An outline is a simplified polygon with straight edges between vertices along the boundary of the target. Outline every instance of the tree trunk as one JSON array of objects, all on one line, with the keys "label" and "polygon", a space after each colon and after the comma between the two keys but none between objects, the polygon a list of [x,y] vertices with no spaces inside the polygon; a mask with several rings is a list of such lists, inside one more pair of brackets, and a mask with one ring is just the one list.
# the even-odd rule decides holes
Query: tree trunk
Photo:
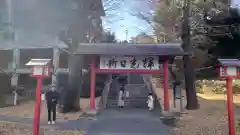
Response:
[{"label": "tree trunk", "polygon": [[81,72],[83,67],[84,61],[84,57],[79,55],[73,55],[69,57],[69,68],[68,87],[69,98],[68,96],[67,100],[71,100],[70,106],[72,107],[68,109],[70,109],[76,111],[78,111],[80,109],[80,105],[79,102],[81,90],[82,78],[82,72]]},{"label": "tree trunk", "polygon": [[61,110],[61,112],[65,113],[67,112],[74,111],[78,111],[80,110],[80,106],[79,102],[81,90],[82,78],[82,74],[81,70],[83,63],[83,57],[78,55],[70,55],[68,59],[69,71],[67,78],[65,79],[67,86],[65,85],[64,89],[61,91],[60,96],[61,100],[60,104],[62,105]]},{"label": "tree trunk", "polygon": [[78,111],[80,108],[80,103],[79,103],[82,86],[82,70],[84,67],[84,56],[82,55],[74,55],[80,44],[85,42],[85,37],[89,26],[88,13],[88,6],[85,5],[89,4],[87,0],[80,0],[78,4],[79,6],[76,18],[73,20],[68,32],[70,37],[72,41],[71,45],[69,45],[69,49],[71,53],[69,57],[68,65],[69,69],[68,84],[68,90],[67,95],[65,98],[65,112],[74,111]]},{"label": "tree trunk", "polygon": [[[195,80],[195,70],[192,62],[190,56],[185,56],[183,57],[184,63],[184,70],[185,80],[186,94],[187,102],[186,109],[189,110],[195,110],[199,108],[199,105],[198,100],[196,95]],[[183,49],[190,54],[192,49],[191,43],[190,40],[190,31],[189,20],[190,0],[184,0],[183,17],[182,33]]]},{"label": "tree trunk", "polygon": [[199,109],[200,106],[199,105],[196,93],[195,80],[195,72],[192,60],[191,59],[189,56],[184,56],[184,68],[185,80],[186,94],[187,102],[186,109],[189,110],[194,110]]}]

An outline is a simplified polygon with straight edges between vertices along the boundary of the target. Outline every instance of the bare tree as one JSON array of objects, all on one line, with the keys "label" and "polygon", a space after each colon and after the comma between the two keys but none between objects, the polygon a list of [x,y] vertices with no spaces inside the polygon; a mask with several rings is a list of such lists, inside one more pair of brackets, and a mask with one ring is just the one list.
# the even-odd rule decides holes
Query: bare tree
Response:
[{"label": "bare tree", "polygon": [[[204,18],[206,14],[215,16],[217,14],[226,14],[222,16],[226,16],[228,13],[228,6],[221,1],[215,2],[214,0],[204,1],[192,0],[194,1],[186,0],[183,1],[179,0],[172,1],[167,0],[161,1],[154,14],[141,12],[137,11],[134,15],[143,20],[152,27],[156,35],[159,36],[162,31],[166,36],[167,41],[173,41],[177,39],[181,38],[183,42],[183,49],[191,54],[191,57],[185,57],[183,63],[185,64],[177,64],[180,65],[184,65],[184,69],[183,66],[177,68],[181,70],[185,69],[185,78],[187,80],[186,84],[188,93],[187,98],[192,98],[187,101],[190,101],[187,106],[188,109],[194,109],[198,108],[197,105],[195,89],[194,85],[195,71],[201,70],[203,65],[210,59],[215,58],[208,54],[208,50],[213,47],[215,43],[214,43],[205,35],[206,27]],[[170,71],[174,79],[176,76],[171,68]],[[170,61],[174,63],[174,60]],[[209,29],[209,27],[206,28]]]},{"label": "bare tree", "polygon": [[69,57],[68,62],[69,71],[68,84],[68,91],[66,96],[64,100],[62,111],[65,112],[72,110],[76,111],[80,109],[79,102],[80,95],[81,91],[81,85],[79,85],[82,81],[82,72],[81,72],[85,64],[84,62],[84,58],[83,56],[75,55],[74,54],[78,47],[80,42],[86,42],[86,35],[89,28],[90,23],[88,18],[89,14],[90,6],[92,1],[83,0],[79,0],[76,4],[77,4],[78,8],[76,12],[78,16],[75,17],[75,20],[72,21],[72,25],[71,23],[66,31],[62,31],[59,35],[59,38],[67,44],[68,46]]},{"label": "bare tree", "polygon": [[[194,64],[194,68],[202,68],[203,64],[211,58],[213,57],[208,54],[208,49],[213,47],[216,43],[210,40],[212,39],[207,38],[206,34],[206,29],[204,21],[204,11],[211,15],[223,13],[225,17],[228,13],[227,6],[220,2],[214,2],[214,0],[202,1],[195,0],[190,2],[190,9],[191,13],[189,17],[190,25],[189,23],[190,29],[190,40],[193,46],[191,53],[194,59],[192,59]],[[144,21],[151,26],[156,36],[162,38],[162,42],[177,42],[181,41],[182,24],[183,18],[183,14],[182,10],[183,4],[181,0],[177,0],[173,1],[161,1],[154,14],[147,12],[136,11],[136,13],[131,13],[135,16],[139,18]],[[212,27],[207,27],[207,29],[212,29]]]},{"label": "bare tree", "polygon": [[125,0],[103,0],[103,5],[106,16],[104,18],[105,21],[109,23],[114,23],[114,22],[122,19],[123,18],[119,18],[118,14],[119,14],[118,10],[121,9],[124,4]]},{"label": "bare tree", "polygon": [[104,10],[106,13],[107,15],[108,13],[107,12],[115,11],[121,7],[121,6],[124,2],[124,0],[103,0],[103,4]]},{"label": "bare tree", "polygon": [[[75,51],[77,50],[80,43],[87,42],[95,42],[97,37],[101,37],[101,34],[99,33],[93,35],[92,36],[90,31],[92,27],[92,16],[93,14],[102,15],[97,13],[102,12],[100,8],[102,3],[102,1],[100,0],[97,2],[93,0],[79,0],[77,1],[78,9],[76,10],[77,14],[77,15],[73,21],[72,19],[72,24],[70,24],[68,29],[66,31],[62,31],[59,35],[60,39],[66,43],[68,45],[69,59],[68,68],[69,66],[68,88],[68,92],[65,99],[64,106],[63,110],[64,112],[72,110],[76,110],[76,111],[80,109],[79,102],[80,95],[82,88],[81,87],[83,77],[82,76],[82,69],[86,69],[88,65],[84,60],[84,56],[74,55]],[[111,11],[115,10],[120,6],[121,2],[122,1],[112,0],[108,0],[104,1],[104,6],[106,14]]]}]

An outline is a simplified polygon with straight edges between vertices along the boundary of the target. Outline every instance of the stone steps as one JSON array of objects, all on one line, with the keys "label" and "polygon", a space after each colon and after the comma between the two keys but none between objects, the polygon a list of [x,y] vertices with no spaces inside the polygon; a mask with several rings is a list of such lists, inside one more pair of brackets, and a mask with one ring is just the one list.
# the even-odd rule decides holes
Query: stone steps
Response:
[{"label": "stone steps", "polygon": [[[155,103],[155,108],[162,108],[160,104],[161,104],[162,101],[158,99],[162,99],[162,97],[160,96],[163,91],[158,91],[164,88],[163,87],[164,81],[163,83],[164,74],[159,74],[157,78],[155,83],[157,88],[161,88],[156,91],[156,89],[152,89],[151,87],[148,87],[154,83],[150,75],[138,75],[131,76],[130,80],[131,79],[135,79],[136,80],[131,80],[129,81],[133,83],[131,84],[127,84],[125,87],[125,91],[128,92],[130,97],[125,99],[125,106],[128,107],[147,107],[146,100],[147,102],[147,97],[149,92],[152,92],[154,96],[156,102]],[[113,88],[109,91],[108,102],[107,108],[108,107],[116,107],[117,105],[117,97],[119,89],[119,86],[116,85],[119,85],[115,83],[115,87],[111,87]],[[172,87],[172,82],[170,76],[169,78],[169,89],[173,88]],[[139,81],[141,79],[144,81]],[[140,82],[139,84],[136,82]],[[146,78],[143,77],[145,76]],[[142,79],[144,78],[145,80]]]},{"label": "stone steps", "polygon": [[[147,102],[146,104],[147,98],[145,97],[136,97],[134,98],[126,98],[124,104],[125,104],[125,108],[143,108],[147,107]],[[107,107],[109,108],[113,108],[117,107],[117,99],[108,99],[108,102]]]},{"label": "stone steps", "polygon": [[[148,96],[149,91],[148,90],[143,81],[141,75],[135,75],[131,77],[131,81],[130,82],[134,83],[132,84],[127,84],[125,87],[125,93],[129,93],[129,97],[126,96],[125,99],[125,108],[143,108],[147,107],[147,103],[146,103]],[[120,83],[119,85],[116,81],[114,82],[113,80],[112,86],[109,92],[107,106],[108,108],[112,108],[117,107],[117,101],[118,93],[120,89]]]}]

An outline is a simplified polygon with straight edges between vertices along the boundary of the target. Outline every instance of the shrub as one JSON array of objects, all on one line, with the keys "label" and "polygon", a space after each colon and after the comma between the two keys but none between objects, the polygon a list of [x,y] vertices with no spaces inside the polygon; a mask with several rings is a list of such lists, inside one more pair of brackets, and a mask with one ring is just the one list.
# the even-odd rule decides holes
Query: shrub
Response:
[{"label": "shrub", "polygon": [[196,92],[200,94],[204,94],[204,91],[202,87],[200,86],[196,86]]},{"label": "shrub", "polygon": [[201,81],[196,81],[196,85],[195,83],[196,87],[196,92],[200,94],[203,94],[204,92],[203,86],[203,82]]},{"label": "shrub", "polygon": [[233,94],[240,94],[240,84],[233,84],[232,88]]},{"label": "shrub", "polygon": [[212,91],[213,92],[216,94],[225,94],[226,92],[226,88],[225,84],[220,84],[216,86],[215,86]]}]

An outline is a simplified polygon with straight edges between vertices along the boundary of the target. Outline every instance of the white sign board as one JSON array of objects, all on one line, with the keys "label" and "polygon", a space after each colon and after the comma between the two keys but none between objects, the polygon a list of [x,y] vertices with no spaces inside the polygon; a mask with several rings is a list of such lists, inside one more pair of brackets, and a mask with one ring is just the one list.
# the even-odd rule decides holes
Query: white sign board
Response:
[{"label": "white sign board", "polygon": [[43,73],[43,67],[41,66],[34,66],[33,69],[33,75],[42,75]]},{"label": "white sign board", "polygon": [[158,70],[159,68],[159,57],[157,56],[127,56],[129,57],[121,56],[100,56],[100,69],[119,69],[123,70],[130,69],[139,69],[154,70]]},{"label": "white sign board", "polygon": [[237,76],[237,68],[235,67],[227,67],[227,76]]},{"label": "white sign board", "polygon": [[220,77],[231,76],[238,76],[238,68],[236,67],[226,67],[226,73],[225,75],[225,71],[224,67],[220,67]]}]

